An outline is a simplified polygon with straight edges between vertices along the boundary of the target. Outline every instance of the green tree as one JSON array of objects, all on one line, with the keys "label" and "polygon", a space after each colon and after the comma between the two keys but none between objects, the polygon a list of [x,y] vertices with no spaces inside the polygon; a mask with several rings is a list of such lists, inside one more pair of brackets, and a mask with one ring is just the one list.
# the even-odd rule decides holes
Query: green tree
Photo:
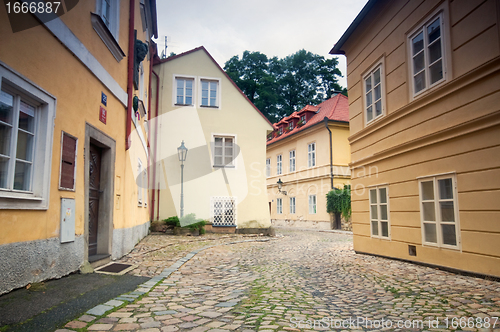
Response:
[{"label": "green tree", "polygon": [[301,50],[282,59],[276,57],[270,58],[259,52],[253,52],[245,51],[241,59],[237,56],[233,56],[225,65],[224,69],[246,95],[264,114],[271,122],[275,122],[287,115],[302,108],[308,104],[317,104],[331,97],[334,91],[339,91],[343,89],[338,83],[338,77],[342,75],[337,67],[338,63],[337,59],[328,59],[304,50]]}]

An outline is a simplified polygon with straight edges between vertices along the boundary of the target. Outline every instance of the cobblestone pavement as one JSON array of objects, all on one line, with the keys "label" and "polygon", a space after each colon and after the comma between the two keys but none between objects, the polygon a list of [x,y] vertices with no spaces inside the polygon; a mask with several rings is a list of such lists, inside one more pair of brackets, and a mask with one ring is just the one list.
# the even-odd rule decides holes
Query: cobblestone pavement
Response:
[{"label": "cobblestone pavement", "polygon": [[[358,330],[435,331],[459,330],[480,331],[500,331],[500,323],[491,317],[500,317],[500,282],[457,275],[431,268],[365,255],[356,255],[352,249],[352,236],[345,234],[277,229],[278,237],[267,242],[247,242],[215,246],[186,256],[187,262],[176,270],[184,261],[171,268],[164,269],[162,273],[170,273],[166,279],[153,278],[151,289],[140,289],[129,295],[133,300],[127,301],[115,299],[115,309],[93,315],[88,313],[57,331],[90,331],[197,332],[223,332],[240,331],[244,332],[307,331],[319,330],[342,331]],[[161,239],[156,239],[156,245],[161,247]],[[154,270],[139,268],[135,272]],[[244,237],[235,240],[253,240]]]}]

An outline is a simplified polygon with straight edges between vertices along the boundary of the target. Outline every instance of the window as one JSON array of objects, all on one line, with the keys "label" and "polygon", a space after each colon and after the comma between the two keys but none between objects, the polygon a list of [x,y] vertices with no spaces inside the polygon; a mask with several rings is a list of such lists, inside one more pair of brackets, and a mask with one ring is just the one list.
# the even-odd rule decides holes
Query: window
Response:
[{"label": "window", "polygon": [[455,176],[446,175],[427,178],[419,180],[420,200],[420,205],[423,243],[440,247],[458,248],[459,242],[458,214],[456,184]]},{"label": "window", "polygon": [[216,107],[218,106],[218,81],[206,80],[201,80],[201,106]]},{"label": "window", "polygon": [[188,78],[176,78],[176,105],[193,105],[193,81],[195,80]]},{"label": "window", "polygon": [[92,26],[98,35],[115,58],[119,63],[125,56],[125,54],[119,45],[119,24],[120,0],[96,0],[96,13],[91,13],[91,20]]},{"label": "window", "polygon": [[55,98],[42,91],[17,74],[4,67],[0,64],[0,208],[21,209],[47,209],[49,196],[51,156],[55,111]]},{"label": "window", "polygon": [[309,200],[309,214],[316,214],[316,195],[310,195],[308,196]]},{"label": "window", "polygon": [[289,129],[290,131],[293,130],[294,126],[293,121],[289,123]]},{"label": "window", "polygon": [[18,95],[1,90],[0,93],[0,130],[2,143],[0,146],[0,188],[5,189],[32,192],[32,175],[34,171],[33,165],[36,115],[36,107],[29,103]]},{"label": "window", "polygon": [[140,159],[138,159],[138,173],[136,183],[137,181],[138,200],[138,206],[142,206],[143,198],[143,187],[142,183],[143,177],[142,173],[143,169],[142,167],[142,163]]},{"label": "window", "polygon": [[281,135],[283,132],[283,128],[281,125],[278,130],[279,135]]},{"label": "window", "polygon": [[77,139],[74,137],[64,132],[63,131],[61,141],[61,159],[60,170],[59,189],[68,190],[75,190],[76,163]]},{"label": "window", "polygon": [[308,145],[308,167],[313,167],[316,165],[315,152],[315,143],[312,143]]},{"label": "window", "polygon": [[118,41],[119,15],[119,0],[97,0],[97,11],[106,26],[117,41]]},{"label": "window", "polygon": [[390,237],[389,222],[388,188],[386,187],[376,187],[369,190],[370,217],[371,225],[371,233],[373,237],[388,238]]},{"label": "window", "polygon": [[277,214],[282,214],[282,198],[277,198]]},{"label": "window", "polygon": [[267,159],[266,160],[266,176],[269,177],[271,176],[271,159],[269,158]]},{"label": "window", "polygon": [[443,16],[441,12],[437,17],[434,17],[421,27],[409,37],[409,43],[411,59],[412,82],[413,88],[413,95],[417,95],[445,79],[445,68],[444,55],[445,51],[443,37]]},{"label": "window", "polygon": [[290,214],[295,214],[295,197],[290,197]]},{"label": "window", "polygon": [[304,125],[306,122],[306,116],[304,115],[302,115],[300,119],[300,122],[301,120]]},{"label": "window", "polygon": [[218,197],[211,197],[211,219],[213,226],[236,226],[236,218],[237,214],[236,207],[236,197],[226,196],[222,196]]},{"label": "window", "polygon": [[383,67],[381,63],[379,63],[368,74],[364,76],[365,110],[365,114],[366,124],[378,118],[383,115],[384,111],[384,103],[383,98],[384,94],[383,83]]},{"label": "window", "polygon": [[293,150],[289,152],[289,168],[290,172],[294,172],[296,168],[295,165],[295,154],[296,156],[295,150]]},{"label": "window", "polygon": [[214,148],[213,152],[214,162],[214,167],[235,167],[235,152],[234,154],[235,148],[234,146],[235,142],[235,136],[214,136]]},{"label": "window", "polygon": [[278,155],[277,158],[277,175],[283,174],[282,173],[282,155]]}]

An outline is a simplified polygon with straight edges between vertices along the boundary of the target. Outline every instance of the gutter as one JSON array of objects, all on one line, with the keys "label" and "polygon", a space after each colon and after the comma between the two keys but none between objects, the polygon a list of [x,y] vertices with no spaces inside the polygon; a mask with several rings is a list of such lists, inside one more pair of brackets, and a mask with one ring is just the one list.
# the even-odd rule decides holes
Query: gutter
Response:
[{"label": "gutter", "polygon": [[329,118],[325,116],[323,120],[326,128],[327,129],[329,133],[330,151],[330,175],[331,189],[335,188],[334,187],[333,182],[333,176],[334,178],[333,171],[333,154],[332,137],[332,133],[328,125]]},{"label": "gutter", "polygon": [[129,149],[131,145],[130,134],[131,136],[131,130],[133,111],[133,94],[134,90],[133,85],[133,77],[135,46],[134,29],[135,25],[135,0],[130,0],[129,5],[129,12],[130,10],[129,19],[129,30],[128,65],[128,73],[127,90],[128,100],[127,105],[126,128],[126,133],[125,150]]},{"label": "gutter", "polygon": [[345,55],[345,51],[341,49],[344,44],[350,37],[360,24],[367,14],[370,11],[377,1],[378,0],[369,0],[359,13],[351,24],[338,41],[333,47],[328,54],[339,55]]}]

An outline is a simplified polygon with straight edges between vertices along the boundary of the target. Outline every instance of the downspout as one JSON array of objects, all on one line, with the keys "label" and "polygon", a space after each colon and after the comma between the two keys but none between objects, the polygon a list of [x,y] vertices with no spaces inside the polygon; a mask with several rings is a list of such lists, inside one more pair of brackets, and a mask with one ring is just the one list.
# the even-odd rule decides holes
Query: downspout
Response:
[{"label": "downspout", "polygon": [[130,0],[129,5],[129,12],[130,10],[129,19],[129,36],[128,59],[128,78],[127,87],[128,101],[127,106],[126,129],[126,138],[125,147],[127,151],[129,149],[131,144],[130,139],[132,121],[133,111],[133,94],[134,90],[133,85],[133,75],[135,56],[135,40],[134,36],[135,18],[135,0]]},{"label": "downspout", "polygon": [[333,154],[332,137],[332,133],[330,129],[329,130],[328,122],[329,118],[325,116],[323,120],[325,124],[325,126],[329,133],[330,149],[330,171],[331,189],[335,188],[334,187],[333,182],[334,175],[333,174]]},{"label": "downspout", "polygon": [[[148,104],[148,127],[151,123],[151,114],[152,110],[151,108],[152,74],[153,59],[154,55],[153,52],[154,50],[151,44],[150,47],[150,66],[149,71]],[[154,221],[154,210],[155,196],[154,189],[151,192],[150,213],[150,221]],[[149,151],[149,162],[148,164],[150,168],[153,162],[151,161],[155,162],[151,152],[151,147],[150,140],[151,130],[148,130],[148,140],[147,140]],[[148,168],[148,190],[150,182],[151,183],[156,183],[154,178],[155,174],[152,175],[153,181],[151,182],[151,175]]]},{"label": "downspout", "polygon": [[[151,73],[156,77],[157,84],[156,89],[156,100],[155,104],[156,109],[155,126],[154,145],[153,160],[153,179],[152,184],[153,182],[152,199],[152,220],[154,220],[155,195],[154,189],[156,182],[156,175],[157,153],[158,130],[159,112],[159,98],[160,80],[158,74],[151,69]],[[157,221],[159,217],[159,198],[160,194],[159,189],[159,184],[157,188],[158,189],[157,202],[158,207],[157,212]]]}]

